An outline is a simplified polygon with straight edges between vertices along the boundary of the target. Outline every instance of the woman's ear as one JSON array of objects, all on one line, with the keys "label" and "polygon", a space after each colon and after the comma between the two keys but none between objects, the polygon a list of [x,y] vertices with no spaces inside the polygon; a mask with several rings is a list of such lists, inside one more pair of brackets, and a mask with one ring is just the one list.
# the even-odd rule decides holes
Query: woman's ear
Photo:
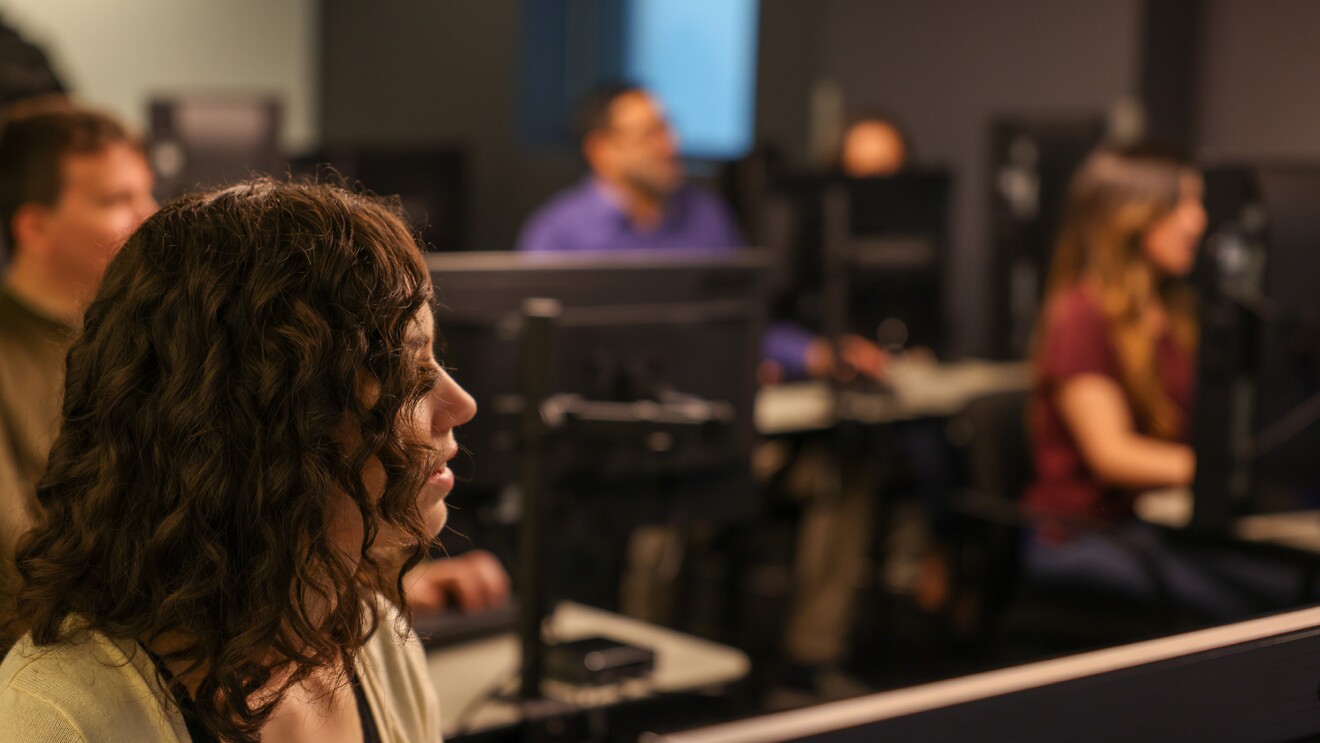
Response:
[{"label": "woman's ear", "polygon": [[373,374],[364,370],[359,372],[355,387],[355,394],[364,407],[369,410],[374,407],[381,397],[382,389],[380,382]]}]

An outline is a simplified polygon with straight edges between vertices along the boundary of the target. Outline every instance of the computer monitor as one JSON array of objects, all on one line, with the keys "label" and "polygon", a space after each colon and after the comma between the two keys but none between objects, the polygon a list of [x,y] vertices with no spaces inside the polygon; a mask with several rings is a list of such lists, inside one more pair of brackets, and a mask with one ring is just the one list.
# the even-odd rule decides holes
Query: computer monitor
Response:
[{"label": "computer monitor", "polygon": [[278,97],[261,94],[194,94],[154,98],[149,105],[150,130],[148,137],[148,153],[157,178],[156,195],[163,200],[201,189],[227,185],[248,178],[253,174],[278,174],[282,167],[280,140],[282,105]]},{"label": "computer monitor", "polygon": [[[856,179],[830,175],[800,174],[786,177],[775,187],[770,209],[783,211],[783,217],[770,216],[778,228],[766,237],[777,262],[776,315],[793,318],[818,333],[852,332],[887,346],[927,346],[939,351],[947,350],[944,299],[952,176],[944,170],[915,170],[887,177]],[[833,244],[840,251],[846,280],[840,291],[831,290],[827,260]],[[842,202],[840,224],[832,224],[830,203]],[[846,293],[841,320],[830,307]]]},{"label": "computer monitor", "polygon": [[845,743],[869,741],[1064,740],[1082,743],[1093,741],[1252,740],[1313,740],[1320,735],[1320,716],[1317,712],[1315,670],[1320,660],[1320,608],[1310,608],[1245,622],[974,675],[685,732],[646,737],[654,743],[776,743],[782,741]]},{"label": "computer monitor", "polygon": [[487,252],[428,254],[427,259],[438,297],[437,323],[444,363],[476,399],[482,413],[459,433],[459,442],[471,451],[470,487],[493,490],[516,478],[519,340],[524,299],[556,299],[563,311],[556,325],[548,389],[552,395],[575,394],[580,400],[621,403],[692,398],[730,405],[733,423],[676,440],[672,447],[649,450],[627,440],[598,440],[559,459],[556,480],[572,485],[573,493],[614,494],[627,499],[636,521],[666,520],[676,506],[691,515],[706,516],[746,512],[753,494],[747,469],[753,442],[752,408],[764,315],[764,257],[750,252],[727,256],[681,251],[558,254]]},{"label": "computer monitor", "polygon": [[340,145],[303,155],[289,160],[289,171],[296,176],[313,176],[327,166],[343,177],[374,193],[386,196],[397,196],[406,215],[429,249],[449,251],[468,249],[469,179],[468,159],[464,149],[453,146],[354,146]]},{"label": "computer monitor", "polygon": [[1257,388],[1255,456],[1256,501],[1261,507],[1273,509],[1320,505],[1320,419],[1320,414],[1308,412],[1320,390],[1320,293],[1317,289],[1320,267],[1320,168],[1271,168],[1258,170],[1257,180],[1268,221],[1262,293],[1269,304],[1259,310],[1262,316],[1256,375]]},{"label": "computer monitor", "polygon": [[1320,267],[1320,167],[1212,168],[1207,174],[1208,237],[1199,274],[1202,299],[1198,394],[1193,420],[1194,442],[1198,455],[1193,524],[1207,531],[1224,531],[1241,512],[1278,511],[1320,506],[1320,408],[1320,295],[1314,283]]},{"label": "computer monitor", "polygon": [[1191,416],[1190,436],[1198,459],[1193,488],[1195,495],[1192,527],[1207,534],[1227,532],[1236,514],[1245,508],[1253,488],[1251,463],[1241,450],[1254,430],[1255,383],[1253,377],[1256,355],[1251,338],[1257,323],[1250,309],[1240,301],[1244,293],[1257,294],[1260,286],[1259,267],[1263,246],[1261,207],[1254,169],[1238,166],[1221,166],[1204,169],[1207,234],[1192,276],[1198,292],[1200,341],[1198,347],[1196,397]]},{"label": "computer monitor", "polygon": [[749,516],[754,506],[750,466],[755,375],[761,346],[763,257],[668,251],[656,253],[431,253],[427,259],[440,302],[437,312],[437,345],[445,364],[485,410],[457,434],[476,464],[469,486],[520,487],[519,575],[522,698],[539,697],[545,658],[541,629],[553,596],[571,596],[608,604],[617,591],[622,540],[632,528],[647,523],[709,522]]}]

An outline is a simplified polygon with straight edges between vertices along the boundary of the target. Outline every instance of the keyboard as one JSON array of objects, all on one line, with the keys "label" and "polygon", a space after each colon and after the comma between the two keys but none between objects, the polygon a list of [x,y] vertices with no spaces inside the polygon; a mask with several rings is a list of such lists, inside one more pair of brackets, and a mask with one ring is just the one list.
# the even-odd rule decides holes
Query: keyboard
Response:
[{"label": "keyboard", "polygon": [[515,630],[518,614],[517,602],[511,601],[500,607],[474,612],[455,610],[414,617],[414,628],[425,647],[429,649],[447,647]]}]

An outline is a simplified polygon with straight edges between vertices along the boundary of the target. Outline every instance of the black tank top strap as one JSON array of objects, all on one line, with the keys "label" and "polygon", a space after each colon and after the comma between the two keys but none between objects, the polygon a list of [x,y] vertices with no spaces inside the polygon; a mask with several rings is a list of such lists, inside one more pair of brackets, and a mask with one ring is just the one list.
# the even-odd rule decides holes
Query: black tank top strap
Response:
[{"label": "black tank top strap", "polygon": [[[220,743],[217,738],[198,722],[193,701],[180,684],[176,683],[173,676],[159,656],[147,649],[143,648],[160,674],[183,718],[192,743]],[[355,674],[352,679],[352,687],[362,729],[364,743],[382,743],[377,724],[360,682]]]},{"label": "black tank top strap", "polygon": [[377,724],[359,679],[355,674],[352,680],[352,686],[362,727],[364,743],[382,743]]},{"label": "black tank top strap", "polygon": [[177,684],[172,674],[159,656],[144,647],[143,649],[152,661],[170,693],[184,720],[189,735],[193,743],[220,743],[214,735],[198,722],[193,699],[187,693],[181,684]]}]

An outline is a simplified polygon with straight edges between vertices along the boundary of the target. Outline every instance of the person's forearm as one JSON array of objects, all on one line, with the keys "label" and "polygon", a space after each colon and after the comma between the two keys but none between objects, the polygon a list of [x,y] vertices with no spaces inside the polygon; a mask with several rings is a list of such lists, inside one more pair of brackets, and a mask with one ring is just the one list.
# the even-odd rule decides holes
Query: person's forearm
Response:
[{"label": "person's forearm", "polygon": [[790,381],[808,378],[812,375],[807,359],[807,350],[814,337],[811,333],[797,324],[788,322],[776,322],[768,325],[763,336],[762,349],[763,360],[776,364],[785,380]]},{"label": "person's forearm", "polygon": [[1088,463],[1096,476],[1108,484],[1133,489],[1185,486],[1191,484],[1195,470],[1195,456],[1189,446],[1137,435],[1130,435],[1110,442],[1099,451],[1089,453]]},{"label": "person's forearm", "polygon": [[1079,447],[1084,462],[1097,478],[1109,485],[1135,489],[1185,486],[1191,483],[1195,468],[1195,458],[1190,447],[1143,435],[1136,431],[1125,394],[1115,379],[1097,374],[1080,375],[1064,383],[1057,396],[1061,417]]}]

